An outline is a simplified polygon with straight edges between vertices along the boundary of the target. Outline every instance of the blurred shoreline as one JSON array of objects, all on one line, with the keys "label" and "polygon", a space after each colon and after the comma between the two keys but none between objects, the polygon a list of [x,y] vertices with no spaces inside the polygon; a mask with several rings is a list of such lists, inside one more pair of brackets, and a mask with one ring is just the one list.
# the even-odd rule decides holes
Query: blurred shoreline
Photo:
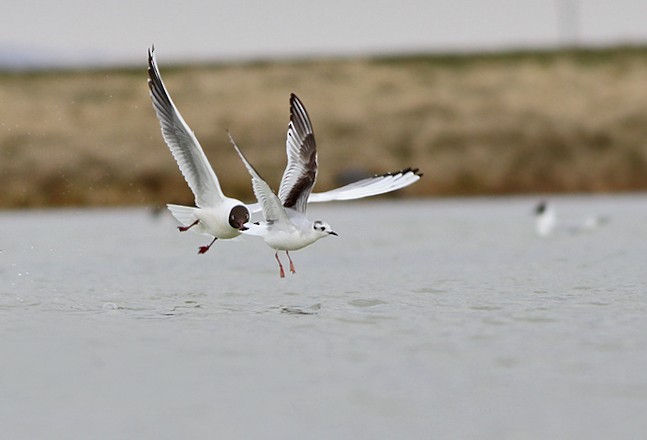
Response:
[{"label": "blurred shoreline", "polygon": [[[302,99],[311,115],[319,149],[320,173],[316,190],[323,191],[344,182],[345,177],[392,171],[411,166],[420,168],[425,177],[396,196],[437,196],[539,193],[602,193],[647,190],[647,47],[619,47],[602,49],[434,55],[410,55],[399,57],[322,59],[174,66],[165,63],[163,50],[158,51],[158,63],[168,90],[183,116],[200,141],[227,194],[249,200],[253,199],[248,175],[227,140],[227,128],[263,176],[276,189],[285,164],[285,133],[289,116],[288,97],[293,91]],[[164,142],[148,96],[145,56],[141,68],[18,72],[0,72],[0,186],[0,208],[66,206],[161,205],[168,202],[191,204],[193,198]]]}]

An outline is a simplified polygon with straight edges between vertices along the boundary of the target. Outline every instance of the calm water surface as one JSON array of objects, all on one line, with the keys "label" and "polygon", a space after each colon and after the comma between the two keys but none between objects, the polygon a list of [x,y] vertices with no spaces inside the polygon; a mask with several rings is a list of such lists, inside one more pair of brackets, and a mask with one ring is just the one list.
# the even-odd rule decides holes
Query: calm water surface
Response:
[{"label": "calm water surface", "polygon": [[647,195],[631,196],[554,198],[555,207],[563,220],[576,222],[593,213],[609,216],[610,222],[597,230],[578,234],[559,233],[547,240],[535,237],[531,212],[536,198],[391,201],[312,206],[310,217],[326,219],[339,234],[292,255],[298,273],[280,280],[272,251],[254,237],[216,243],[206,255],[197,255],[197,246],[208,243],[208,237],[178,233],[170,216],[154,217],[144,209],[103,210],[12,211],[0,213],[0,424],[4,439],[164,439],[197,438],[259,439],[456,438],[507,439],[640,438],[647,428]]}]

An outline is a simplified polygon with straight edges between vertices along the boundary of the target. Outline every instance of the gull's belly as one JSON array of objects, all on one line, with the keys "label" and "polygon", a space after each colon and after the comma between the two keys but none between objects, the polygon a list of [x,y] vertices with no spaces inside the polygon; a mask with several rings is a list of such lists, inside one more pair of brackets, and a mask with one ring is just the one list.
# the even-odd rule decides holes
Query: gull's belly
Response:
[{"label": "gull's belly", "polygon": [[283,231],[278,231],[272,233],[265,237],[265,242],[274,249],[279,250],[295,251],[303,248],[313,243],[317,238],[306,236],[298,231],[293,231],[289,232]]},{"label": "gull's belly", "polygon": [[240,231],[237,229],[230,226],[228,222],[228,213],[218,211],[214,209],[202,209],[197,212],[197,216],[203,228],[212,235],[220,239],[229,239],[234,238],[240,235]]}]

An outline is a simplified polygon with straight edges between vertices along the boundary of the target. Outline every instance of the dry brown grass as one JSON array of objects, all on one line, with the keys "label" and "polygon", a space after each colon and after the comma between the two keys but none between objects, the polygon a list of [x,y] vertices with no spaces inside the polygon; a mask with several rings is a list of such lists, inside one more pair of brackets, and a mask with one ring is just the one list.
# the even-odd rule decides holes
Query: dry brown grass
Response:
[{"label": "dry brown grass", "polygon": [[[229,129],[261,173],[276,187],[285,163],[284,148],[289,92],[296,92],[308,107],[318,140],[321,171],[317,188],[321,190],[334,186],[336,173],[351,169],[379,172],[411,166],[420,167],[426,177],[403,193],[411,196],[532,192],[647,190],[647,49],[584,52],[386,59],[327,60],[211,66],[166,66],[162,50],[158,56],[161,72],[175,102],[201,142],[227,193],[251,199],[249,178],[226,138],[225,129]],[[0,207],[134,204],[191,203],[191,195],[164,144],[148,96],[145,67],[138,69],[0,75]]]}]

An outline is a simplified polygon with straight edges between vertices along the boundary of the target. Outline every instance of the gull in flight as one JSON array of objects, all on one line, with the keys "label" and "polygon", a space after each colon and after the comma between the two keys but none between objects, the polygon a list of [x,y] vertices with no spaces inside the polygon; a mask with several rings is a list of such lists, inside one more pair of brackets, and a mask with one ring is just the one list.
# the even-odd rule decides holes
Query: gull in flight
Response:
[{"label": "gull in flight", "polygon": [[196,232],[214,237],[209,245],[199,247],[199,254],[205,254],[217,239],[230,239],[239,236],[241,232],[248,228],[244,225],[250,220],[250,212],[247,206],[239,200],[225,196],[221,189],[218,179],[193,132],[181,116],[165,87],[158,70],[153,48],[148,51],[148,84],[154,109],[161,126],[162,135],[195,197],[195,207],[167,204],[168,208],[172,214],[182,225],[177,228],[182,232],[191,229]]},{"label": "gull in flight", "polygon": [[[246,204],[239,200],[225,196],[221,189],[218,179],[195,135],[181,115],[170,96],[162,80],[157,64],[153,47],[148,52],[148,83],[154,109],[159,120],[163,138],[168,146],[195,198],[195,207],[167,204],[168,209],[181,225],[177,228],[182,232],[189,230],[213,237],[210,245],[199,247],[199,254],[205,254],[217,239],[228,239],[235,238],[248,228],[251,214],[262,210],[260,203]],[[320,193],[310,193],[312,185],[308,191],[307,202],[321,202],[350,200],[382,194],[403,188],[419,180],[421,176],[417,169],[408,168],[400,171],[373,176],[335,189]],[[296,135],[288,132],[288,158],[290,161],[290,139]],[[291,170],[288,178],[290,182],[294,179],[293,174],[297,171]],[[312,129],[306,114],[306,121],[310,130]],[[304,212],[306,200],[301,200]],[[296,149],[299,145],[292,145],[292,150]],[[281,196],[288,190],[282,189]]]},{"label": "gull in flight", "polygon": [[254,193],[261,208],[264,221],[251,224],[245,234],[261,236],[267,245],[276,250],[275,257],[279,265],[279,272],[281,279],[286,275],[278,255],[279,251],[285,251],[291,273],[296,273],[289,252],[301,249],[325,237],[338,234],[323,220],[310,221],[305,214],[308,201],[348,200],[377,194],[366,189],[366,183],[372,179],[383,183],[396,181],[406,176],[413,181],[405,186],[421,178],[417,170],[408,169],[397,173],[390,173],[361,181],[319,195],[311,193],[316,180],[318,168],[316,143],[310,119],[304,106],[296,95],[290,94],[290,121],[288,127],[286,146],[288,162],[279,187],[278,197],[246,158],[229,134],[230,140],[251,176]]}]

